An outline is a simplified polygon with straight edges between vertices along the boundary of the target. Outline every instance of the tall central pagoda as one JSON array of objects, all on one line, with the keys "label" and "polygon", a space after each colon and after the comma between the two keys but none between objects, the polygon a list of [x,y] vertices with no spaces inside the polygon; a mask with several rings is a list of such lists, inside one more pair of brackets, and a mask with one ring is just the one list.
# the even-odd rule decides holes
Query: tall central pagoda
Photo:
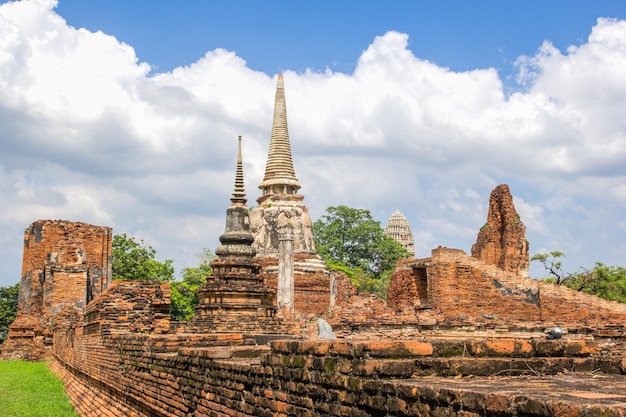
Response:
[{"label": "tall central pagoda", "polygon": [[293,246],[295,254],[316,254],[312,230],[312,224],[307,207],[302,204],[304,196],[297,193],[301,187],[294,170],[288,128],[285,94],[283,76],[279,74],[275,98],[275,103],[269,150],[264,178],[259,187],[262,191],[262,195],[257,199],[259,206],[251,211],[251,231],[255,237],[254,248],[259,256],[278,255],[279,239],[279,233],[293,233]]},{"label": "tall central pagoda", "polygon": [[250,211],[250,230],[254,237],[253,247],[262,264],[262,272],[269,286],[277,289],[277,306],[280,312],[323,314],[329,305],[329,293],[331,286],[329,271],[315,249],[311,219],[307,207],[302,204],[304,196],[299,194],[300,184],[295,174],[289,136],[283,75],[278,75],[274,112],[265,176],[259,187],[263,193],[257,200],[259,205]]}]

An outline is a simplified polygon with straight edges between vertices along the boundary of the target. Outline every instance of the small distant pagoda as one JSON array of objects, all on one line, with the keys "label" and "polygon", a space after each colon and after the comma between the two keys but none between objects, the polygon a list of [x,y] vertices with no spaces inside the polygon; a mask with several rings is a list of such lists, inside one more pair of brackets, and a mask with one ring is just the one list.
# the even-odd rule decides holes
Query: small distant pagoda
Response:
[{"label": "small distant pagoda", "polygon": [[410,226],[406,217],[397,209],[388,220],[384,232],[384,234],[392,238],[406,249],[413,256],[415,255],[414,240]]},{"label": "small distant pagoda", "polygon": [[211,262],[213,273],[207,278],[207,282],[198,292],[199,304],[196,308],[196,316],[187,324],[187,331],[197,333],[219,333],[272,334],[279,333],[279,321],[276,317],[276,309],[274,301],[276,297],[276,290],[267,287],[259,273],[260,265],[254,257],[256,252],[252,246],[254,240],[250,230],[249,209],[246,204],[247,200],[245,195],[240,135],[238,145],[237,166],[234,191],[231,200],[231,205],[227,210],[225,231],[219,239],[221,244],[216,249],[217,258]]}]

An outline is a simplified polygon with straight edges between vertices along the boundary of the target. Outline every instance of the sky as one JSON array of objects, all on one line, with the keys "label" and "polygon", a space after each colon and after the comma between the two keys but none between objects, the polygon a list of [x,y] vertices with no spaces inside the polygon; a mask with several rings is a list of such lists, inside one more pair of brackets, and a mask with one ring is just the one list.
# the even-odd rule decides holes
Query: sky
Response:
[{"label": "sky", "polygon": [[[295,170],[313,222],[329,207],[341,205],[369,210],[382,227],[397,208],[408,218],[413,232],[417,257],[426,257],[439,245],[469,251],[486,219],[490,191],[499,184],[508,183],[529,240],[531,254],[556,250],[566,253],[564,268],[593,267],[595,262],[626,266],[626,1],[398,1],[390,3],[367,1],[208,1],[32,0],[0,3],[0,287],[20,282],[24,230],[35,220],[60,219],[111,227],[115,235],[125,233],[155,248],[158,260],[173,259],[176,270],[196,265],[203,248],[216,249],[234,184],[237,136],[242,135],[245,183],[249,206],[256,206],[268,151],[277,74],[284,74],[289,127]],[[533,262],[531,277],[546,275]]]}]

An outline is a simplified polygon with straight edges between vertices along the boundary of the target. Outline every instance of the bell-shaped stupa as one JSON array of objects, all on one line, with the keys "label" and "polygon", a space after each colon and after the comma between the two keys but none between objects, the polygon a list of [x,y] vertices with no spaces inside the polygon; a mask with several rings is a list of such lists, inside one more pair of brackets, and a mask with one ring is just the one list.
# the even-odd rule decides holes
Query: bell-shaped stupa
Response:
[{"label": "bell-shaped stupa", "polygon": [[263,193],[257,200],[259,205],[250,212],[251,231],[254,236],[253,246],[262,264],[262,271],[269,286],[277,289],[277,301],[279,312],[288,316],[293,312],[323,314],[329,306],[330,276],[328,269],[317,253],[315,247],[311,220],[307,207],[302,204],[304,196],[299,193],[301,186],[295,174],[287,121],[287,114],[283,75],[278,75],[272,129],[264,179],[259,186]]},{"label": "bell-shaped stupa", "polygon": [[279,242],[279,234],[288,234],[293,236],[293,249],[295,254],[316,254],[312,230],[312,224],[307,207],[302,204],[304,196],[297,193],[301,187],[295,173],[292,156],[287,120],[287,114],[283,76],[279,74],[276,89],[273,121],[268,155],[264,179],[259,186],[263,193],[257,200],[259,206],[251,211],[251,230],[255,238],[254,247],[258,256],[278,256]]}]

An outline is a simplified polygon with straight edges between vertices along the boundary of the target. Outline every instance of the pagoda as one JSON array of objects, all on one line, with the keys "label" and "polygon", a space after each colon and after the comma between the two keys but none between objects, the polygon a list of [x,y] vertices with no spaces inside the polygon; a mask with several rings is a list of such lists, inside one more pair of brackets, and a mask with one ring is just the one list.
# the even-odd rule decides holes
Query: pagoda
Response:
[{"label": "pagoda", "polygon": [[250,231],[249,209],[246,205],[247,200],[245,195],[240,136],[238,144],[237,165],[234,190],[230,206],[227,210],[225,231],[219,238],[221,244],[215,250],[217,258],[210,263],[214,271],[207,279],[207,283],[198,290],[199,303],[196,309],[196,316],[189,321],[186,331],[196,333],[215,333],[272,334],[279,333],[279,321],[276,317],[276,309],[275,304],[276,290],[268,287],[260,274],[260,265],[255,256],[255,251],[252,244],[254,239]]},{"label": "pagoda", "polygon": [[409,252],[411,256],[415,256],[414,239],[408,220],[399,210],[395,210],[388,220],[384,231],[385,235],[391,237]]},{"label": "pagoda", "polygon": [[274,112],[265,175],[259,187],[263,194],[257,199],[258,205],[250,212],[251,231],[254,236],[253,246],[263,265],[262,272],[270,286],[278,290],[278,307],[281,311],[285,309],[299,312],[321,314],[325,312],[329,304],[330,279],[327,267],[316,252],[312,228],[312,222],[307,208],[302,202],[304,196],[299,193],[301,186],[294,169],[287,119],[287,111],[283,75],[278,75],[274,106]]}]

